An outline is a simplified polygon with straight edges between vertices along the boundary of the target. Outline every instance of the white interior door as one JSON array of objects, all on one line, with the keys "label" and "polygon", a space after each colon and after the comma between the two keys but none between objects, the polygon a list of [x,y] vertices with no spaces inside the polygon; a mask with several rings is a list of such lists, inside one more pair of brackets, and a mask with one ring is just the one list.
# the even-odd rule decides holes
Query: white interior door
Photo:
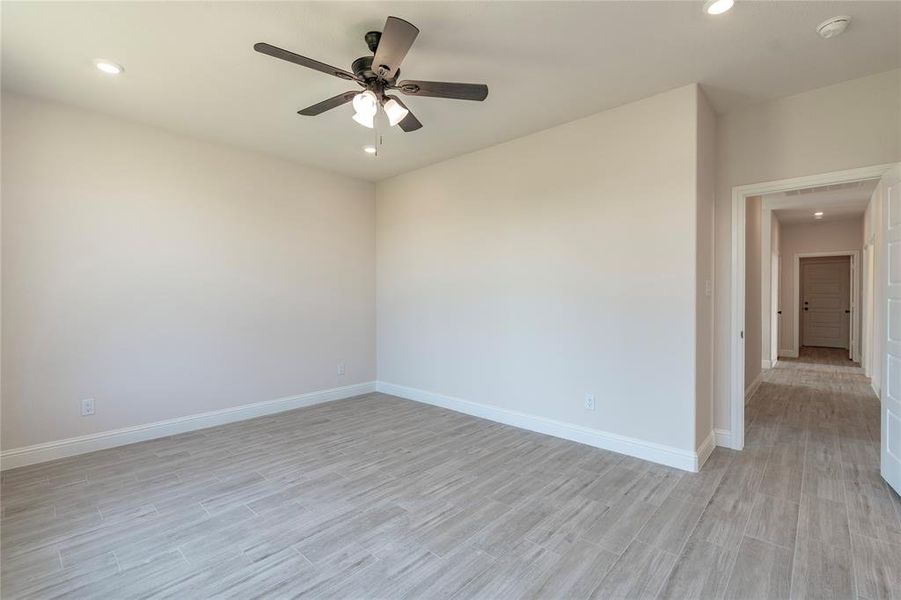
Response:
[{"label": "white interior door", "polygon": [[885,321],[885,335],[881,408],[881,475],[895,490],[901,494],[901,182],[901,164],[883,177],[883,239],[881,256],[886,257],[885,268],[880,271],[885,274],[886,289],[884,309]]},{"label": "white interior door", "polygon": [[802,345],[811,346],[841,348],[849,349],[850,329],[850,292],[851,288],[850,257],[845,256],[818,258],[802,258],[800,262],[801,272],[801,337]]},{"label": "white interior door", "polygon": [[859,360],[859,354],[857,346],[859,335],[858,331],[859,327],[858,323],[859,313],[858,304],[859,306],[859,287],[857,284],[859,280],[858,271],[859,267],[856,254],[849,257],[849,305],[848,316],[849,338],[849,359],[855,361]]}]

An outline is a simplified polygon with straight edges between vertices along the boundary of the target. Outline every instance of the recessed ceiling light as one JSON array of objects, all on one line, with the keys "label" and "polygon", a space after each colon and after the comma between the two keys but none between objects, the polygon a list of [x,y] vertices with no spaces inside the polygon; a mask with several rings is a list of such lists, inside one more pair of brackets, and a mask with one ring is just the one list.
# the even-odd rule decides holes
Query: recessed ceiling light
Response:
[{"label": "recessed ceiling light", "polygon": [[837,36],[844,33],[851,21],[851,17],[847,16],[838,16],[826,20],[817,27],[816,30],[819,35],[825,39]]},{"label": "recessed ceiling light", "polygon": [[724,13],[731,9],[734,4],[734,0],[706,0],[704,3],[704,11],[710,15],[719,15]]},{"label": "recessed ceiling light", "polygon": [[815,212],[814,215],[816,217],[821,217],[825,214],[821,211],[817,211],[819,212]]},{"label": "recessed ceiling light", "polygon": [[124,68],[120,65],[111,61],[104,59],[97,59],[93,62],[97,69],[98,69],[104,73],[111,75],[117,75],[123,72]]},{"label": "recessed ceiling light", "polygon": [[376,154],[376,150],[375,146],[369,145],[363,147],[363,151],[369,154]]}]

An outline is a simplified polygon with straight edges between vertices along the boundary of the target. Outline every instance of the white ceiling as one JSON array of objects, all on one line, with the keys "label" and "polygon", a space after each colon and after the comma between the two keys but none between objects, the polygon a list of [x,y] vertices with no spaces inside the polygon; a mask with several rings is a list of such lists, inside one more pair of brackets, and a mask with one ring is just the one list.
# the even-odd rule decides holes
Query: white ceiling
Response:
[{"label": "white ceiling", "polygon": [[[733,10],[717,18],[704,15],[699,1],[667,2],[44,2],[2,1],[2,87],[52,99],[205,138],[261,151],[374,181],[693,82],[700,81],[719,112],[901,66],[901,2],[739,2]],[[491,93],[484,103],[410,97],[407,103],[425,126],[416,132],[387,131],[380,157],[371,157],[360,150],[373,139],[370,131],[352,122],[349,104],[318,117],[298,117],[296,110],[355,87],[339,79],[255,53],[251,45],[261,40],[349,70],[351,61],[367,52],[362,36],[367,30],[380,29],[389,14],[414,22],[422,31],[402,67],[403,78],[487,83]],[[824,18],[847,13],[855,19],[845,36],[823,41],[813,30]],[[117,79],[101,75],[90,62],[99,56],[122,63],[127,71]]]},{"label": "white ceiling", "polygon": [[[781,224],[814,223],[843,220],[862,217],[875,188],[878,184],[878,180],[860,181],[791,191],[763,196],[764,201],[769,201],[770,205],[783,207],[772,211]],[[815,219],[813,212],[823,211],[822,219]]]}]

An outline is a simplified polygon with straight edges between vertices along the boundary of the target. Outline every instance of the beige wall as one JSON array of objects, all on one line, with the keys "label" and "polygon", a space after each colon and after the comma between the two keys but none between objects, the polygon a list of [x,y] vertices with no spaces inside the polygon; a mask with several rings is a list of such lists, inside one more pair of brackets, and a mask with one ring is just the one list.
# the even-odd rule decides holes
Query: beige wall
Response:
[{"label": "beige wall", "polygon": [[783,267],[780,285],[780,298],[783,309],[783,334],[780,341],[781,350],[796,348],[795,324],[798,314],[798,307],[795,303],[795,254],[839,251],[862,251],[863,243],[863,217],[844,220],[794,224],[783,224],[782,229],[782,237]]},{"label": "beige wall", "polygon": [[745,389],[750,388],[761,371],[762,341],[762,312],[763,308],[761,300],[761,254],[758,250],[761,245],[762,198],[758,197],[749,197],[746,204],[745,237],[747,250],[745,254],[745,326],[744,330],[745,342]]},{"label": "beige wall", "polygon": [[863,286],[864,322],[867,331],[863,351],[866,356],[866,372],[870,376],[873,389],[879,396],[882,385],[882,367],[883,337],[879,332],[883,332],[885,313],[881,308],[885,299],[885,281],[886,257],[880,250],[884,241],[883,226],[886,186],[880,182],[871,197],[863,218],[863,243],[868,246],[874,257],[867,266],[868,272],[872,263],[872,273],[866,278]]},{"label": "beige wall", "polygon": [[[697,86],[689,86],[380,182],[377,186],[378,380],[692,451],[695,447],[696,202]],[[582,406],[585,392],[596,394],[596,411],[588,411]]]},{"label": "beige wall", "polygon": [[720,116],[717,123],[716,276],[716,427],[729,431],[730,427],[730,329],[732,188],[736,186],[900,161],[901,155],[901,71],[896,70],[753,106],[744,110]]},{"label": "beige wall", "polygon": [[[2,448],[8,449],[371,380],[375,377],[374,250],[374,186],[261,155],[182,137],[128,122],[34,99],[5,94],[2,99],[2,310]],[[95,397],[96,415],[80,417],[80,399]],[[346,376],[336,375],[338,362],[346,362]]]},{"label": "beige wall", "polygon": [[778,312],[782,310],[782,304],[779,296],[781,287],[780,280],[784,263],[781,254],[781,243],[782,227],[775,215],[770,210],[770,239],[771,245],[769,254],[771,267],[775,266],[776,271],[770,273],[771,279],[776,279],[776,285],[770,288],[770,301],[766,309],[771,312],[770,329],[769,333],[770,337],[769,354],[768,358],[771,365],[777,360],[780,346],[780,336],[783,328],[782,317]]},{"label": "beige wall", "polygon": [[[41,102],[4,95],[3,136],[3,448],[7,448],[372,379],[373,343],[373,186],[281,161]],[[709,131],[693,85],[385,181],[378,186],[378,307],[379,373],[384,380],[691,450],[704,435],[703,349],[704,181],[702,130]],[[716,120],[714,417],[717,428],[729,429],[731,236],[731,187],[901,160],[901,71],[896,70],[757,105]],[[78,417],[78,399],[96,397],[97,416]],[[596,393],[599,408],[590,414],[581,407],[584,392]],[[334,375],[339,360],[347,361],[347,377]]]},{"label": "beige wall", "polygon": [[698,89],[697,145],[696,185],[697,189],[696,287],[696,399],[695,446],[700,447],[713,430],[713,358],[714,336],[713,292],[714,282],[714,228],[716,116],[703,93]]},{"label": "beige wall", "polygon": [[771,245],[770,250],[772,256],[778,256],[781,251],[781,224],[775,215],[770,211],[771,225],[771,234],[770,241]]}]

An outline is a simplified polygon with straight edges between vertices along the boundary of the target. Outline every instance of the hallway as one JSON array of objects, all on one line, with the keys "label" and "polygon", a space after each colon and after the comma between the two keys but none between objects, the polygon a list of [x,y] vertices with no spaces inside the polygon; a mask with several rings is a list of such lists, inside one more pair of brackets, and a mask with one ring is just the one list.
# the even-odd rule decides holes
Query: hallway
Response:
[{"label": "hallway", "polygon": [[[862,370],[841,350],[803,348],[799,359],[781,359],[775,368],[764,374],[764,380],[746,407],[746,451],[735,455],[698,526],[700,530],[710,510],[748,518],[730,585],[745,571],[748,596],[755,590],[769,597],[818,598],[901,598],[901,501],[879,476],[879,404]],[[728,527],[708,534],[709,541],[733,542]]]}]

